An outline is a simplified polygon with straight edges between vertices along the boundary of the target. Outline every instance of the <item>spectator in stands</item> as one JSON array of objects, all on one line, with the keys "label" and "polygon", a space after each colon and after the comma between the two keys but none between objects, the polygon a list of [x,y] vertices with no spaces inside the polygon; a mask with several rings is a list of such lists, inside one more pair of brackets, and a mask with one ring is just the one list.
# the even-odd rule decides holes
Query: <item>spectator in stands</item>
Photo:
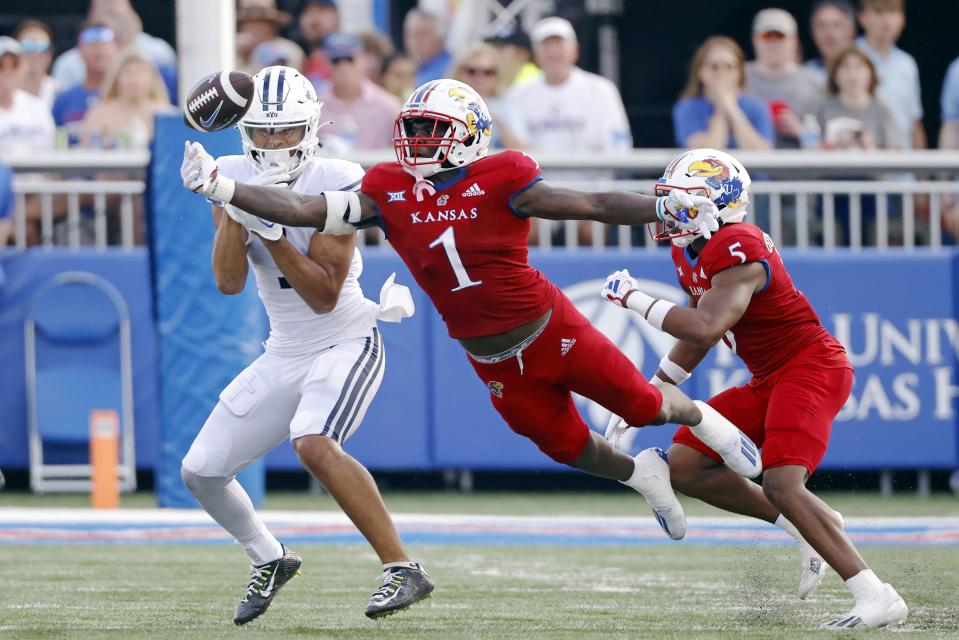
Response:
[{"label": "spectator in stands", "polygon": [[20,88],[35,96],[40,97],[44,102],[48,109],[52,109],[53,102],[59,89],[59,83],[48,73],[52,62],[52,33],[49,27],[45,23],[35,20],[27,20],[19,25],[15,32],[15,38],[19,41],[21,48],[21,58],[24,68]]},{"label": "spectator in stands", "polygon": [[702,147],[759,150],[771,149],[775,133],[768,106],[761,100],[743,93],[745,82],[745,58],[741,49],[732,39],[722,36],[715,36],[707,39],[697,50],[692,61],[688,81],[679,101],[673,108],[673,119],[677,146],[692,148]]},{"label": "spectator in stands", "polygon": [[527,144],[527,137],[523,120],[510,104],[502,96],[502,91],[508,80],[503,74],[504,69],[497,66],[498,52],[492,45],[485,43],[477,43],[465,49],[458,55],[454,64],[453,77],[472,86],[486,102],[494,123],[491,147],[497,150],[506,148],[523,149]]},{"label": "spectator in stands", "polygon": [[747,85],[750,93],[767,101],[772,115],[775,129],[775,147],[780,148],[799,148],[804,126],[814,128],[816,112],[824,97],[822,85],[815,73],[799,65],[799,52],[798,27],[792,15],[781,9],[765,9],[757,13],[753,22],[752,39],[756,60],[746,65]]},{"label": "spectator in stands", "polygon": [[536,60],[543,71],[542,75],[526,83],[511,89],[507,97],[510,104],[519,114],[528,133],[531,149],[561,153],[589,153],[610,154],[628,151],[632,148],[632,138],[622,99],[616,86],[607,79],[576,67],[579,54],[579,46],[575,31],[569,21],[558,17],[549,17],[537,23],[531,34]]},{"label": "spectator in stands", "polygon": [[[578,68],[579,44],[574,28],[569,21],[559,17],[548,17],[538,22],[530,32],[536,61],[542,71],[542,75],[509,90],[506,102],[517,112],[526,131],[529,149],[558,154],[617,154],[632,150],[632,137],[624,106],[618,89],[610,80]],[[548,180],[608,180],[616,177],[612,171],[553,171],[545,173]],[[586,244],[592,243],[592,225],[584,223],[578,226],[579,243]],[[536,242],[539,225],[533,225],[531,241]],[[561,230],[554,235],[554,241],[560,242],[562,225],[553,225]]]},{"label": "spectator in stands", "polygon": [[532,47],[529,37],[517,23],[510,22],[495,34],[484,41],[496,47],[498,52],[498,66],[501,70],[502,76],[506,78],[506,88],[522,85],[540,75],[540,70],[532,61]]},{"label": "spectator in stands", "polygon": [[812,7],[811,18],[811,34],[819,55],[807,61],[804,66],[817,74],[824,86],[827,79],[829,69],[839,54],[854,44],[856,35],[856,17],[854,7],[845,0],[820,0]]},{"label": "spectator in stands", "polygon": [[311,81],[318,90],[329,80],[332,71],[323,51],[323,43],[327,36],[339,30],[340,26],[340,16],[334,0],[303,0],[298,11],[296,41],[306,53],[307,57],[302,70],[303,74]]},{"label": "spectator in stands", "polygon": [[99,98],[101,87],[118,51],[116,33],[112,28],[101,22],[85,22],[80,30],[77,48],[82,59],[85,76],[81,83],[67,88],[56,97],[53,107],[53,116],[57,127],[66,127],[69,146],[75,146],[79,141],[79,135],[82,122],[87,112]]},{"label": "spectator in stands", "polygon": [[395,49],[391,40],[383,34],[374,30],[358,33],[363,46],[361,55],[363,67],[369,79],[377,85],[381,83],[381,71],[384,59],[394,53]]},{"label": "spectator in stands", "polygon": [[[949,149],[953,150],[959,148],[959,57],[949,65],[943,84],[941,94],[941,125],[939,133],[938,147],[945,150]],[[943,226],[949,234],[953,243],[959,242],[959,202],[954,198],[949,198],[943,203],[942,222]]]},{"label": "spectator in stands", "polygon": [[321,130],[321,140],[335,153],[357,150],[386,149],[391,147],[394,122],[402,106],[398,99],[368,79],[362,61],[362,42],[358,37],[345,33],[337,33],[326,37],[324,51],[333,68],[333,74],[327,87],[317,95],[323,104],[322,119],[333,121]]},{"label": "spectator in stands", "polygon": [[259,44],[252,51],[250,57],[250,68],[258,71],[266,67],[280,65],[300,69],[304,61],[304,55],[300,47],[291,41],[283,38],[277,38]]},{"label": "spectator in stands", "polygon": [[[12,235],[13,227],[14,201],[14,195],[12,187],[13,175],[12,169],[6,165],[0,164],[0,250],[7,246]],[[3,278],[2,267],[0,267],[0,291],[2,291],[2,282]]]},{"label": "spectator in stands", "polygon": [[261,69],[252,58],[253,51],[261,44],[271,41],[284,41],[296,47],[295,43],[279,37],[279,31],[291,23],[292,19],[289,13],[276,9],[275,0],[241,0],[236,16],[237,20],[236,46],[237,50],[237,62],[240,68],[252,75]]},{"label": "spectator in stands", "polygon": [[381,68],[380,83],[385,90],[403,102],[411,95],[414,88],[416,65],[412,58],[406,52],[398,51],[384,58]]},{"label": "spectator in stands", "polygon": [[[173,48],[163,40],[142,32],[142,22],[128,0],[91,0],[88,15],[88,21],[107,24],[113,31],[119,48],[134,46],[146,54],[161,71],[172,95],[175,95],[176,75],[176,57]],[[85,63],[86,59],[77,47],[60,54],[54,63],[52,74],[62,87],[70,87],[85,83],[86,79]]]},{"label": "spectator in stands", "polygon": [[418,86],[431,80],[447,77],[452,57],[445,47],[443,26],[439,17],[432,13],[414,7],[405,15],[403,26],[403,34],[404,48],[412,57],[418,66],[414,85]]},{"label": "spectator in stands", "polygon": [[828,96],[818,112],[818,119],[823,135],[823,147],[830,149],[892,149],[901,148],[900,134],[891,112],[877,96],[878,75],[869,57],[857,47],[850,47],[835,60],[828,78]]},{"label": "spectator in stands", "polygon": [[878,73],[879,83],[877,94],[891,111],[900,130],[900,139],[904,148],[926,149],[927,141],[921,119],[923,115],[918,67],[913,57],[895,45],[905,26],[904,0],[861,0],[859,18],[865,34],[857,39],[856,43],[869,57]]},{"label": "spectator in stands", "polygon": [[20,44],[13,38],[6,36],[0,36],[0,158],[11,154],[52,149],[54,144],[54,124],[49,110],[41,99],[19,88],[24,65]]},{"label": "spectator in stands", "polygon": [[88,112],[83,122],[81,140],[84,147],[103,148],[146,148],[153,136],[154,118],[158,113],[169,112],[172,108],[163,79],[149,58],[139,50],[130,48],[120,53],[115,60],[104,81],[102,98]]}]

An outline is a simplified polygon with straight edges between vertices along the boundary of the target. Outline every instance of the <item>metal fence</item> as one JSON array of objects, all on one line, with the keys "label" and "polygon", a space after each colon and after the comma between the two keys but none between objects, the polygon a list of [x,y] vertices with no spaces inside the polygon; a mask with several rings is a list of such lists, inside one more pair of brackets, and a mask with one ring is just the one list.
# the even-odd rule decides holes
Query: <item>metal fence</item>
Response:
[{"label": "metal fence", "polygon": [[[753,174],[751,220],[764,228],[780,246],[813,247],[939,247],[956,239],[943,231],[944,219],[959,228],[954,221],[959,214],[959,184],[952,181],[952,173],[959,165],[959,152],[930,151],[849,153],[783,150],[770,152],[741,152],[736,155]],[[25,248],[29,238],[45,247],[54,244],[103,247],[112,244],[129,247],[137,243],[140,221],[137,213],[146,187],[145,172],[150,156],[145,150],[120,152],[69,150],[5,158],[15,172],[15,246]],[[655,179],[677,151],[652,148],[614,157],[535,155],[548,179],[557,170],[565,178],[572,169],[600,176],[591,180],[552,179],[557,184],[586,191],[626,190],[648,193]],[[598,223],[538,221],[532,243],[542,249],[584,246],[597,250],[643,246],[652,250],[657,244],[641,229],[622,227],[608,229]],[[395,159],[391,152],[358,153],[349,158],[366,166]],[[382,232],[376,230],[363,235],[366,244],[383,242]],[[28,223],[40,226],[37,238],[28,233]]]}]

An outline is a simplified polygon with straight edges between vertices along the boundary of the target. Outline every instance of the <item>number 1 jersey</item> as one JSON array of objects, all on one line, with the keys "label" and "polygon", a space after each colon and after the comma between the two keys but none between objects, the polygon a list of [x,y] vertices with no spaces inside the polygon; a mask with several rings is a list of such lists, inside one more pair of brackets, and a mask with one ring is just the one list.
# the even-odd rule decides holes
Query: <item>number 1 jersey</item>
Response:
[{"label": "number 1 jersey", "polygon": [[458,170],[443,182],[434,182],[435,193],[418,202],[413,191],[414,179],[396,163],[383,163],[375,166],[365,174],[361,190],[378,204],[382,226],[392,246],[403,260],[422,289],[427,293],[446,324],[451,338],[471,338],[498,334],[534,320],[552,307],[557,288],[528,263],[528,241],[530,221],[516,213],[512,206],[514,197],[541,179],[541,172],[535,161],[524,153],[509,150],[482,158]]}]

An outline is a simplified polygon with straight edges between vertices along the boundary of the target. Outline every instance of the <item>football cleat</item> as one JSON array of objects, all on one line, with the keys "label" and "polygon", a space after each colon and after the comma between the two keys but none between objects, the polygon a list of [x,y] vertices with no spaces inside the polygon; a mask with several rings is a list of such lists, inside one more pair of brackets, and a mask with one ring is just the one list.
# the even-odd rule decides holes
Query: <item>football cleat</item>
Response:
[{"label": "football cleat", "polygon": [[885,583],[875,597],[858,603],[845,615],[821,625],[819,629],[840,631],[862,629],[874,629],[903,622],[908,615],[908,608],[903,600],[891,585]]},{"label": "football cleat", "polygon": [[[816,590],[822,581],[829,567],[818,552],[802,538],[799,543],[802,559],[802,571],[799,588],[799,600],[804,600]],[[840,527],[844,529],[845,523],[840,513],[833,511]]]},{"label": "football cleat", "polygon": [[650,448],[642,451],[634,457],[636,468],[631,486],[643,495],[657,521],[669,537],[674,540],[681,540],[686,534],[686,518],[684,510],[677,498],[670,483],[670,473],[666,452],[659,448]]},{"label": "football cleat", "polygon": [[246,593],[242,600],[238,603],[234,617],[234,624],[243,625],[263,614],[269,607],[277,591],[294,576],[298,575],[302,560],[298,555],[282,544],[283,556],[277,560],[261,565],[251,567],[251,579]]},{"label": "football cleat", "polygon": [[375,619],[388,616],[407,608],[420,601],[431,596],[434,589],[434,583],[425,570],[417,563],[412,563],[413,567],[401,566],[390,567],[382,573],[382,585],[372,595],[365,611],[365,615],[371,619]]},{"label": "football cleat", "polygon": [[762,471],[761,459],[756,446],[753,441],[722,415],[706,403],[698,400],[693,402],[701,411],[703,418],[699,425],[689,427],[691,432],[708,447],[720,455],[726,465],[739,475],[748,478],[754,478],[760,475]]}]

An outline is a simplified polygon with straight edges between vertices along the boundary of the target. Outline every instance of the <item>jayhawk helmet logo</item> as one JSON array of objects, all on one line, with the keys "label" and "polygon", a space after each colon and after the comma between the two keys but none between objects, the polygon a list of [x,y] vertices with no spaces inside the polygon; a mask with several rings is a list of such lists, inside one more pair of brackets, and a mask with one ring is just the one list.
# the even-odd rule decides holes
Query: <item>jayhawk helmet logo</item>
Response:
[{"label": "jayhawk helmet logo", "polygon": [[492,120],[491,118],[478,103],[472,103],[467,105],[468,112],[466,119],[467,126],[471,133],[475,135],[479,132],[486,136],[491,136]]},{"label": "jayhawk helmet logo", "polygon": [[734,206],[742,193],[742,181],[738,178],[732,178],[728,167],[716,158],[706,158],[689,164],[686,175],[690,178],[705,178],[705,182],[714,192],[713,201],[719,206]]}]

